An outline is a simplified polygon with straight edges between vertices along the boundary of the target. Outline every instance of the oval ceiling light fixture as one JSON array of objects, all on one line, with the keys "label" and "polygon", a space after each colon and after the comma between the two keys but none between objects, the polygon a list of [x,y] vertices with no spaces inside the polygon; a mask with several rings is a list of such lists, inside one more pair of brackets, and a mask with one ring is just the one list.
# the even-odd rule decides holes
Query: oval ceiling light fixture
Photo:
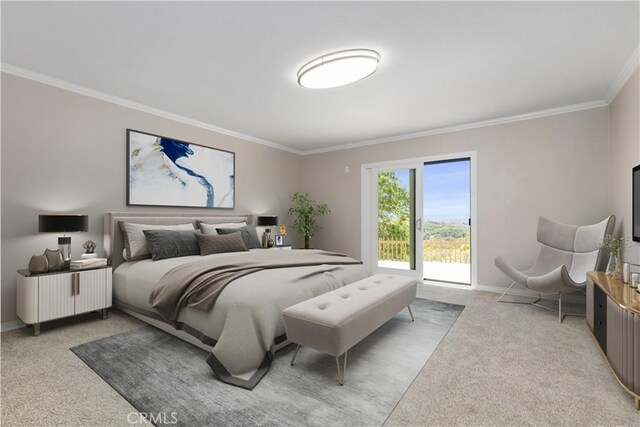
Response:
[{"label": "oval ceiling light fixture", "polygon": [[373,50],[367,49],[350,49],[324,55],[309,62],[302,67],[297,74],[299,84],[306,88],[316,89],[337,87],[352,83],[368,77],[376,71],[380,57],[379,53]]}]

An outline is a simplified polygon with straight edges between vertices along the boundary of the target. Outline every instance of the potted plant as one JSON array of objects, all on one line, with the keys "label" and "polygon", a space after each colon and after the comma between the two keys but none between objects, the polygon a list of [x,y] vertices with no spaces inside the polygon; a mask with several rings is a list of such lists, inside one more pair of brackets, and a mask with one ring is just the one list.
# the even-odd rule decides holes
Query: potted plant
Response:
[{"label": "potted plant", "polygon": [[624,251],[627,241],[627,239],[620,237],[621,238],[616,238],[610,235],[606,235],[599,247],[609,252],[610,254],[610,258],[606,270],[607,276],[613,277],[618,279],[622,279],[622,252]]},{"label": "potted plant", "polygon": [[330,211],[326,204],[317,202],[309,197],[308,193],[303,194],[296,192],[291,197],[293,204],[288,211],[289,215],[295,216],[295,220],[293,226],[296,231],[305,238],[305,249],[310,249],[310,238],[321,229],[320,225],[316,221],[317,217],[328,214]]}]

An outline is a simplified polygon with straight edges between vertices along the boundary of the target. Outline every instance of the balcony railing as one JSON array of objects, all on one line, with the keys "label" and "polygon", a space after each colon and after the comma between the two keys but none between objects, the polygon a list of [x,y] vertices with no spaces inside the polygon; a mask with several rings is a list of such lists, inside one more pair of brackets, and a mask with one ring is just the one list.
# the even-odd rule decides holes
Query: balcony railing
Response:
[{"label": "balcony railing", "polygon": [[[469,239],[459,239],[455,240],[423,240],[424,254],[424,262],[457,263],[470,263],[470,243]],[[378,260],[403,261],[410,261],[409,241],[378,241]]]}]

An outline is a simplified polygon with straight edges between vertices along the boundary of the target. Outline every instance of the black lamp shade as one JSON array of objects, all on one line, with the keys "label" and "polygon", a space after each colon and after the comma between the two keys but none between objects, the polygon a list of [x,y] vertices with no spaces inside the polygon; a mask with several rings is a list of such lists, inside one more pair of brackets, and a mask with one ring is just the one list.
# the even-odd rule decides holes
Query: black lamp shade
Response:
[{"label": "black lamp shade", "polygon": [[88,231],[88,215],[39,215],[39,232],[84,232]]},{"label": "black lamp shade", "polygon": [[257,226],[274,226],[278,225],[278,217],[276,216],[258,216],[257,219]]}]

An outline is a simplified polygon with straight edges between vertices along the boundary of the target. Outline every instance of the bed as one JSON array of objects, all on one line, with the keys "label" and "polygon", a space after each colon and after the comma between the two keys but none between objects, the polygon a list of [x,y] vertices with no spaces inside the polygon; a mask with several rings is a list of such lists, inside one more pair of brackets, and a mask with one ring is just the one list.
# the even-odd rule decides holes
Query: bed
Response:
[{"label": "bed", "polygon": [[282,310],[297,303],[364,278],[367,274],[362,264],[354,260],[343,263],[325,263],[319,260],[316,264],[277,268],[266,268],[237,278],[222,289],[210,310],[195,309],[189,306],[182,308],[174,321],[170,321],[151,305],[150,297],[163,278],[165,283],[178,270],[205,265],[218,266],[258,259],[265,260],[285,256],[295,258],[296,252],[303,257],[316,257],[320,260],[329,254],[322,251],[277,251],[262,249],[253,249],[248,252],[172,258],[155,261],[148,259],[126,262],[123,257],[124,242],[119,227],[119,222],[158,225],[174,225],[192,222],[197,229],[198,221],[214,224],[237,222],[253,223],[253,215],[130,213],[106,213],[105,218],[105,250],[113,269],[113,292],[114,306],[127,313],[195,345],[210,351],[206,361],[220,381],[251,390],[268,371],[274,353],[288,344],[281,318]]}]

